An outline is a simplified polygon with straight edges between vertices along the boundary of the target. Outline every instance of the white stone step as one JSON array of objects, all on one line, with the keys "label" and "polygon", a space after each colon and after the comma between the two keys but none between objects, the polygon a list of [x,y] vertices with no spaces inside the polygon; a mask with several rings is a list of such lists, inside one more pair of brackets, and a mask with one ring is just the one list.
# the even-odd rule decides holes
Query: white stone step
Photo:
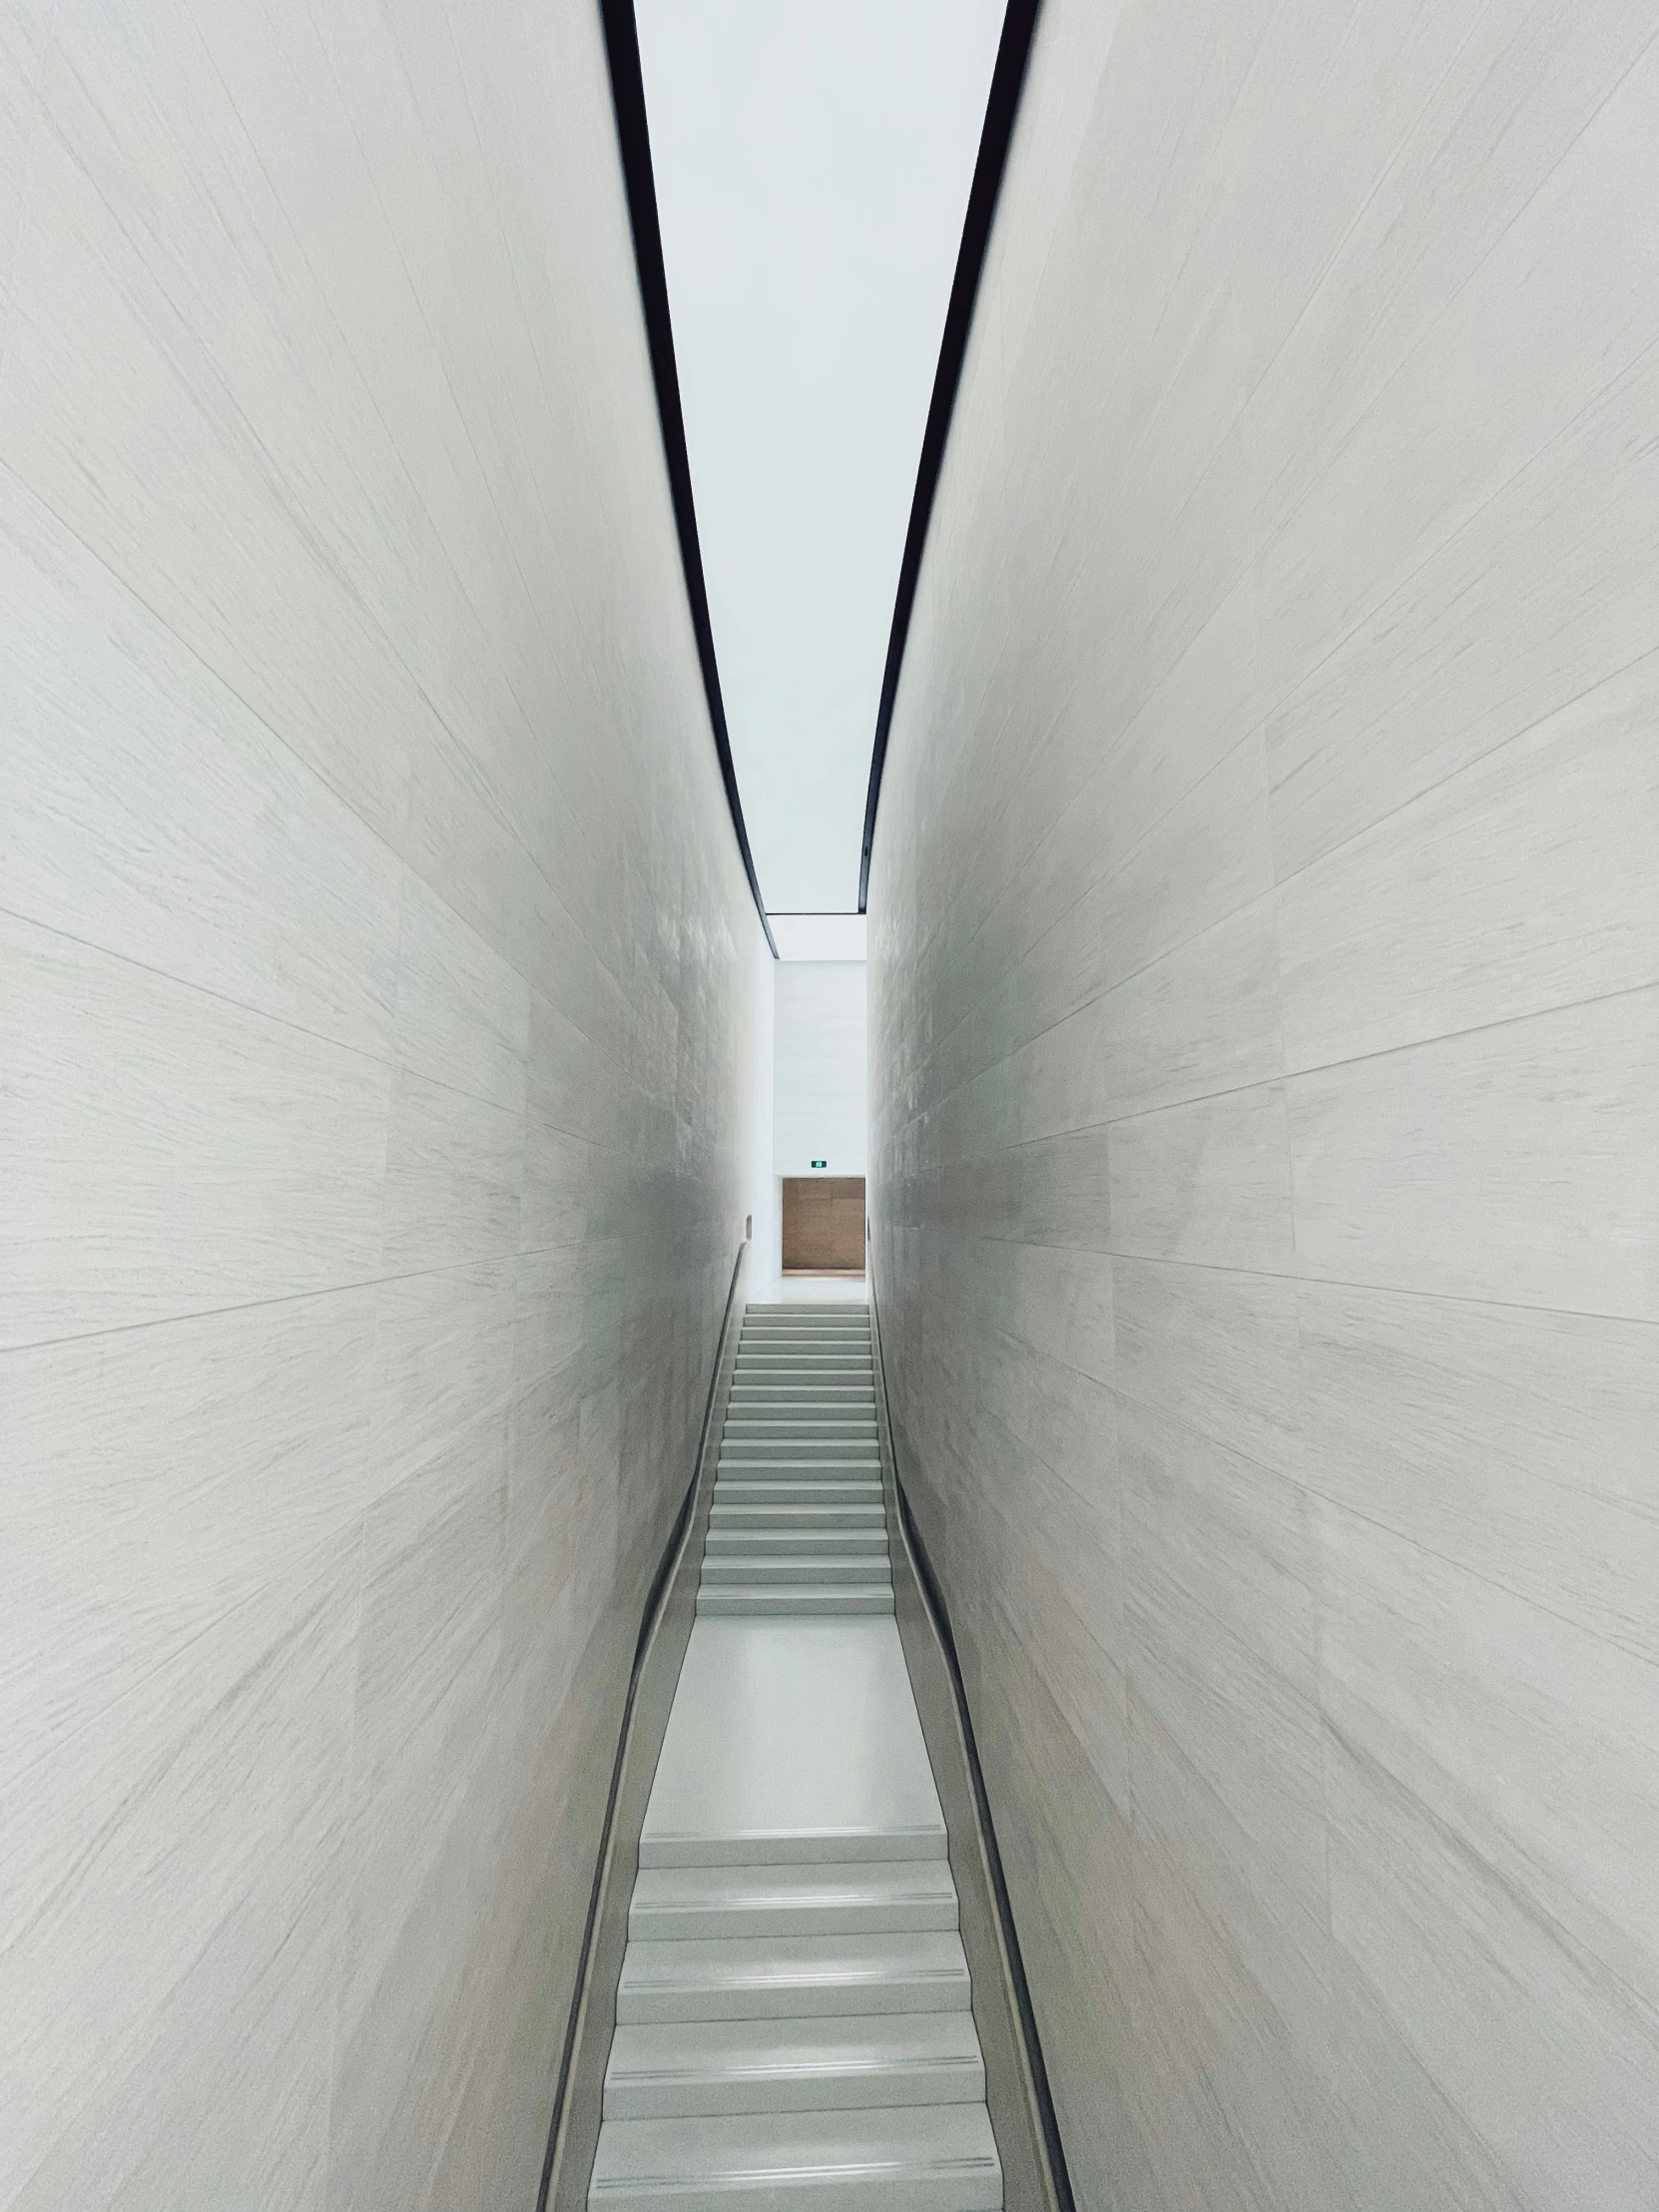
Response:
[{"label": "white stone step", "polygon": [[869,1321],[863,1317],[849,1321],[837,1321],[828,1314],[804,1314],[799,1321],[782,1321],[775,1316],[757,1321],[754,1316],[747,1320],[738,1343],[748,1343],[752,1336],[787,1342],[800,1336],[816,1336],[831,1343],[869,1343]]},{"label": "white stone step", "polygon": [[790,1372],[806,1375],[843,1375],[873,1381],[873,1360],[867,1349],[829,1346],[818,1342],[801,1346],[742,1345],[734,1374]]},{"label": "white stone step", "polygon": [[741,1459],[717,1462],[716,1483],[765,1490],[801,1486],[841,1496],[853,1491],[879,1496],[882,1486],[879,1460],[859,1463],[809,1462],[780,1466],[775,1462]]},{"label": "white stone step", "polygon": [[749,1482],[872,1482],[880,1486],[880,1467],[879,1458],[858,1460],[777,1461],[741,1457],[717,1463],[717,1479]]},{"label": "white stone step", "polygon": [[793,1343],[804,1336],[818,1336],[837,1345],[868,1345],[872,1333],[868,1321],[827,1321],[820,1316],[816,1321],[746,1321],[738,1343]]},{"label": "white stone step", "polygon": [[876,1936],[829,1935],[748,1938],[704,1938],[629,1942],[618,1987],[618,2024],[708,2019],[804,2017],[837,2013],[906,2012],[970,2009],[970,1982],[959,1935],[944,1932]]},{"label": "white stone step", "polygon": [[846,1361],[827,1362],[819,1367],[788,1365],[782,1361],[740,1361],[732,1372],[732,1388],[736,1391],[857,1391],[869,1399],[876,1389],[876,1377],[866,1361],[855,1367]]},{"label": "white stone step", "polygon": [[744,1329],[815,1328],[870,1328],[868,1308],[850,1304],[840,1309],[825,1305],[778,1308],[748,1307],[745,1312]]},{"label": "white stone step", "polygon": [[[865,1515],[864,1509],[875,1508],[884,1513],[879,1486],[855,1484],[844,1485],[715,1484],[713,1506],[723,1517],[710,1525],[723,1530],[734,1525],[765,1526],[779,1511],[801,1507],[821,1507],[828,1511],[842,1506],[859,1508],[859,1517],[846,1525],[862,1528],[874,1525]],[[751,1510],[767,1516],[767,1520],[748,1523],[732,1521],[731,1514]],[[786,1520],[781,1526],[797,1525]]]},{"label": "white stone step", "polygon": [[851,1424],[728,1421],[722,1433],[719,1460],[746,1458],[838,1458],[871,1460],[879,1458],[878,1440],[872,1423],[855,1427]]},{"label": "white stone step", "polygon": [[780,1408],[827,1408],[832,1411],[868,1412],[873,1419],[874,1395],[872,1385],[837,1382],[815,1382],[795,1377],[777,1382],[740,1378],[735,1382],[730,1398],[731,1409],[742,1412]]},{"label": "white stone step", "polygon": [[811,1364],[830,1363],[860,1367],[867,1372],[873,1367],[873,1349],[867,1337],[844,1337],[769,1335],[761,1336],[746,1333],[739,1343],[739,1360],[794,1361]]},{"label": "white stone step", "polygon": [[793,1418],[873,1423],[877,1416],[874,1396],[867,1382],[856,1387],[839,1383],[820,1387],[796,1380],[786,1387],[739,1382],[722,1420],[723,1431],[735,1422],[746,1424],[762,1420]]},{"label": "white stone step", "polygon": [[867,1335],[871,1326],[867,1310],[852,1307],[842,1312],[810,1308],[768,1311],[752,1308],[746,1310],[743,1331],[785,1331],[789,1330],[861,1331]]},{"label": "white stone step", "polygon": [[852,1443],[800,1440],[780,1442],[743,1441],[733,1442],[723,1436],[718,1462],[722,1467],[750,1460],[770,1465],[828,1463],[848,1466],[879,1466],[879,1447],[874,1441]]},{"label": "white stone step", "polygon": [[877,1454],[860,1460],[843,1457],[774,1459],[744,1455],[722,1456],[717,1463],[716,1479],[746,1482],[881,1482],[881,1465]]},{"label": "white stone step", "polygon": [[853,1474],[819,1479],[809,1475],[793,1479],[770,1476],[752,1478],[742,1473],[718,1476],[712,1495],[715,1505],[765,1503],[877,1503],[882,1497],[881,1481],[870,1476]]},{"label": "white stone step", "polygon": [[872,1424],[875,1419],[873,1395],[866,1389],[861,1392],[828,1388],[817,1390],[797,1384],[775,1390],[754,1386],[734,1390],[723,1429],[734,1421],[747,1422],[754,1419],[832,1420],[853,1419]]},{"label": "white stone step", "polygon": [[877,1384],[867,1365],[861,1367],[825,1363],[820,1367],[807,1367],[798,1362],[741,1361],[732,1375],[732,1389],[743,1392],[747,1389],[842,1389],[860,1391],[872,1399]]},{"label": "white stone step", "polygon": [[794,1410],[771,1408],[756,1410],[741,1406],[729,1409],[723,1430],[723,1439],[726,1443],[797,1438],[810,1438],[831,1441],[875,1440],[876,1424],[873,1412],[834,1408]]},{"label": "white stone step", "polygon": [[711,1508],[711,1528],[772,1527],[781,1531],[798,1528],[885,1527],[884,1508],[881,1502],[829,1504],[785,1504],[781,1503],[725,1504],[716,1501]]},{"label": "white stone step", "polygon": [[890,1588],[889,1553],[883,1549],[826,1554],[780,1554],[772,1551],[736,1556],[724,1551],[706,1552],[701,1573],[701,1587],[754,1585],[869,1585],[881,1583]]},{"label": "white stone step", "polygon": [[873,1348],[867,1333],[746,1332],[739,1340],[740,1353],[776,1353],[825,1354],[838,1357],[872,1359]]},{"label": "white stone step", "polygon": [[762,1865],[641,1870],[637,1877],[629,1918],[630,1940],[677,1940],[694,1938],[845,1934],[943,1933],[957,1928],[957,1897],[947,1861],[884,1864],[852,1862],[802,1867]]},{"label": "white stone step", "polygon": [[668,2207],[699,2208],[699,2212],[999,2212],[1003,2202],[1000,2166],[985,2107],[975,2103],[801,2114],[760,2114],[687,2119],[646,2119],[609,2122],[602,2129],[588,2202],[598,2212],[614,2207],[626,2212],[667,2212]]},{"label": "white stone step", "polygon": [[868,1358],[873,1349],[871,1336],[867,1329],[851,1331],[786,1331],[745,1329],[739,1340],[739,1351],[785,1351],[805,1347],[822,1347],[833,1353]]},{"label": "white stone step", "polygon": [[790,1442],[729,1444],[723,1436],[719,1457],[720,1464],[754,1463],[764,1466],[823,1464],[832,1467],[863,1468],[881,1464],[878,1442],[861,1440],[854,1443]]},{"label": "white stone step", "polygon": [[873,1364],[868,1354],[845,1352],[814,1352],[803,1350],[775,1350],[771,1348],[741,1349],[734,1373],[738,1378],[751,1374],[766,1376],[780,1374],[807,1377],[846,1377],[873,1384]]},{"label": "white stone step", "polygon": [[772,1584],[700,1585],[696,1603],[696,1614],[712,1618],[777,1618],[789,1616],[849,1616],[891,1614],[894,1609],[890,1581],[865,1587],[796,1586]]},{"label": "white stone step", "polygon": [[848,1435],[839,1431],[825,1437],[782,1439],[756,1432],[754,1416],[740,1416],[736,1421],[729,1415],[722,1425],[722,1453],[736,1450],[752,1455],[792,1455],[799,1450],[811,1455],[832,1455],[840,1451],[852,1456],[867,1455],[877,1448],[877,1434],[873,1424],[867,1417],[862,1421],[860,1434]]},{"label": "white stone step", "polygon": [[822,1529],[710,1528],[705,1553],[705,1564],[714,1557],[788,1553],[806,1556],[831,1556],[853,1551],[877,1553],[884,1559],[888,1549],[885,1522],[852,1529]]},{"label": "white stone step", "polygon": [[792,1332],[746,1330],[739,1339],[740,1352],[786,1352],[811,1347],[821,1347],[838,1356],[869,1358],[874,1350],[868,1330],[836,1333],[820,1331]]},{"label": "white stone step", "polygon": [[[752,1401],[739,1400],[728,1405],[726,1423],[755,1424],[788,1416],[787,1407],[798,1402],[801,1408],[798,1417],[830,1421],[874,1424],[873,1392],[866,1389],[861,1396],[840,1402],[797,1399],[793,1389],[782,1398]],[[782,1413],[777,1409],[781,1405],[787,1409]]]},{"label": "white stone step", "polygon": [[606,2074],[603,2109],[606,2120],[983,2102],[984,2067],[971,2013],[962,2012],[843,2016],[797,2022],[733,2021],[624,2026],[616,2030]]}]

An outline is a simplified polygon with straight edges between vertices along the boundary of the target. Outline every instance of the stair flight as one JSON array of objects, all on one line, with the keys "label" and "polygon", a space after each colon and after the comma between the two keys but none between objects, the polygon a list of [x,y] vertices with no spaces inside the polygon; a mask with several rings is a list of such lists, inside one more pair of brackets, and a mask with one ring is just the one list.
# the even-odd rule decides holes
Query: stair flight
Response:
[{"label": "stair flight", "polygon": [[866,1307],[749,1307],[726,1414],[694,1625],[642,1834],[589,2206],[596,2212],[688,2207],[713,2212],[1000,2212],[1003,2195],[943,1822],[895,1623]]}]

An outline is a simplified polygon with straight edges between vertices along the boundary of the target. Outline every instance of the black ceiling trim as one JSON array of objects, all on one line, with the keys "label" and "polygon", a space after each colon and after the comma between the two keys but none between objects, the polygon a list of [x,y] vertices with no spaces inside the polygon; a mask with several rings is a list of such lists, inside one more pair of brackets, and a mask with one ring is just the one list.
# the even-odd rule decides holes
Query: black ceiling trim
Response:
[{"label": "black ceiling trim", "polygon": [[774,958],[778,957],[747,833],[731,750],[713,638],[686,441],[649,137],[648,120],[633,0],[599,0],[620,152],[629,209],[638,277],[685,580],[712,729],[734,830],[755,903]]},{"label": "black ceiling trim", "polygon": [[872,844],[888,738],[928,527],[971,327],[973,312],[1041,0],[1008,0],[987,106],[946,317],[900,570],[874,735],[860,857],[858,911],[866,911]]}]

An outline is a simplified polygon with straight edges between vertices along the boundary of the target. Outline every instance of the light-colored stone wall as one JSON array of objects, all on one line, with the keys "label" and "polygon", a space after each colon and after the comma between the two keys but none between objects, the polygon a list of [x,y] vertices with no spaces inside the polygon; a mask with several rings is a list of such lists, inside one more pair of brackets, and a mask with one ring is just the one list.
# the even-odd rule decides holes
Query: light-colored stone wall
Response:
[{"label": "light-colored stone wall", "polygon": [[726,814],[685,606],[594,7],[7,0],[0,7],[0,2206],[138,2212],[530,2212],[638,1611],[691,1458],[746,1200],[755,919]]},{"label": "light-colored stone wall", "polygon": [[867,1078],[866,967],[864,961],[784,961],[775,964],[774,1170],[780,1178],[810,1175],[814,1158],[824,1157],[831,1176],[864,1176],[867,1162]]},{"label": "light-colored stone wall", "polygon": [[871,905],[875,1269],[905,1475],[951,1605],[1079,2200],[1094,2212],[1632,2212],[1659,2202],[1659,46],[1645,5],[1050,0],[1043,15],[923,570],[880,809]]}]

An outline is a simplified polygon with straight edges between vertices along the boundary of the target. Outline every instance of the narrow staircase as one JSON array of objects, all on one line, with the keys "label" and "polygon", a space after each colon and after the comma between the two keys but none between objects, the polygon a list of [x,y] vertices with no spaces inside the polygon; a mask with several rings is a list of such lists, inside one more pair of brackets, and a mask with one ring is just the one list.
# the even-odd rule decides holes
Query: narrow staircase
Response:
[{"label": "narrow staircase", "polygon": [[746,1313],[722,1439],[698,1604],[699,1614],[714,1617],[891,1613],[892,1594],[875,1420],[874,1385],[867,1307],[751,1307]]},{"label": "narrow staircase", "polygon": [[694,1625],[642,1835],[589,2207],[699,2207],[715,2212],[1000,2212],[1003,2196],[945,1832],[895,1623],[877,1440],[867,1308],[851,1305],[749,1308],[726,1415]]}]

